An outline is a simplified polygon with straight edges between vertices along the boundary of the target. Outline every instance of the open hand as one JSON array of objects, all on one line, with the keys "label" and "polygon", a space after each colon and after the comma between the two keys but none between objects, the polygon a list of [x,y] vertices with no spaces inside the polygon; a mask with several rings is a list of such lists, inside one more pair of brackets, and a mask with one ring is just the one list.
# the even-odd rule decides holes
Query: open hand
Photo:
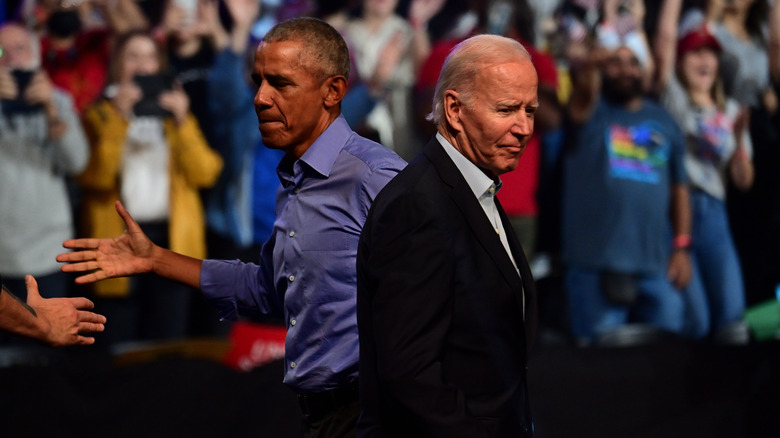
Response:
[{"label": "open hand", "polygon": [[40,324],[41,334],[40,340],[52,346],[89,345],[96,341],[93,337],[82,336],[82,333],[103,332],[106,321],[104,316],[88,311],[94,308],[94,304],[86,298],[56,298],[44,299],[39,293],[36,280],[28,274],[25,278],[27,289],[27,304],[33,309]]},{"label": "open hand", "polygon": [[682,250],[678,250],[673,252],[668,265],[667,274],[668,280],[673,284],[676,289],[680,290],[686,287],[690,283],[692,276],[692,265],[690,256],[687,251]]},{"label": "open hand", "polygon": [[148,238],[119,201],[116,201],[116,210],[125,223],[126,231],[118,237],[112,238],[89,238],[68,240],[63,243],[63,247],[77,251],[60,254],[56,257],[56,261],[68,263],[62,266],[62,272],[89,272],[76,278],[76,284],[86,284],[109,278],[121,277],[152,272],[152,255],[158,247]]}]

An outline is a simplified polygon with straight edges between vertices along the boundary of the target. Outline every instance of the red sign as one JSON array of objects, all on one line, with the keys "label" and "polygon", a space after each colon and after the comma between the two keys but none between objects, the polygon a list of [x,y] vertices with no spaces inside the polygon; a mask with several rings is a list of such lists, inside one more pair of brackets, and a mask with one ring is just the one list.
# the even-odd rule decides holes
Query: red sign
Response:
[{"label": "red sign", "polygon": [[230,334],[231,347],[224,359],[225,364],[242,371],[248,371],[254,368],[284,357],[286,329],[284,327],[241,321],[233,323]]}]

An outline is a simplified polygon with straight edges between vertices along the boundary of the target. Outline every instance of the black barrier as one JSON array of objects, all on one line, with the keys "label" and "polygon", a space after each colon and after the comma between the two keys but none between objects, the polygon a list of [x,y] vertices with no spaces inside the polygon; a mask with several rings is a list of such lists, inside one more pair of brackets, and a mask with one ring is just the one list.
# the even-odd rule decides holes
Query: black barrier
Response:
[{"label": "black barrier", "polygon": [[[299,415],[294,395],[281,382],[283,367],[279,360],[249,372],[238,372],[212,360],[174,355],[150,356],[148,361],[118,365],[115,357],[100,354],[93,348],[58,350],[44,348],[23,355],[18,352],[13,365],[0,368],[0,433],[4,437],[152,437],[163,436],[212,437],[243,436],[266,437],[298,437]],[[632,347],[550,348],[537,349],[531,359],[529,382],[538,438],[601,437],[680,437],[691,438],[780,436],[780,341],[731,347],[676,342]]]}]

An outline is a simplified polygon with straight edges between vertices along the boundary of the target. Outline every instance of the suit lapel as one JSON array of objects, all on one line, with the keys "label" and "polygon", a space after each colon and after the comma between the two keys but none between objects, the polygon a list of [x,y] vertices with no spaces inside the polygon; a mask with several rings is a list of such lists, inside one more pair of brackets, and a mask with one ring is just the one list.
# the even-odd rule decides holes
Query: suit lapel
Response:
[{"label": "suit lapel", "polygon": [[507,235],[510,249],[521,275],[523,294],[516,294],[518,299],[518,303],[525,316],[525,328],[527,345],[531,346],[531,341],[535,335],[536,321],[536,293],[531,270],[519,241],[515,233],[510,224],[509,219],[500,203],[496,200],[497,207]]},{"label": "suit lapel", "polygon": [[[444,183],[452,188],[451,197],[463,214],[473,233],[497,266],[513,291],[519,295],[523,286],[521,280],[498,235],[488,221],[482,208],[465,179],[434,136],[426,147],[425,154],[436,168]],[[502,220],[505,224],[509,223],[503,215]],[[516,241],[513,233],[509,234]],[[524,255],[521,260],[525,263]],[[519,264],[519,259],[515,259]]]}]

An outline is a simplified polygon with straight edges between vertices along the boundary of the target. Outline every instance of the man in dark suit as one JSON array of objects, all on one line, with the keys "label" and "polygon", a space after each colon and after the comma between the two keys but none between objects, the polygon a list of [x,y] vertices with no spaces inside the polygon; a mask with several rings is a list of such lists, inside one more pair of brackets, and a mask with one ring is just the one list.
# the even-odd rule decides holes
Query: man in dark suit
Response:
[{"label": "man in dark suit", "polygon": [[532,337],[535,301],[533,281],[525,256],[495,195],[502,184],[498,176],[515,168],[532,133],[534,113],[537,107],[537,75],[526,50],[514,40],[492,35],[480,35],[462,42],[448,57],[438,80],[431,117],[439,131],[421,154],[382,190],[373,204],[361,236],[358,252],[358,321],[360,344],[360,383],[361,413],[358,436],[485,437],[532,436],[532,430],[526,383],[527,351]]}]

